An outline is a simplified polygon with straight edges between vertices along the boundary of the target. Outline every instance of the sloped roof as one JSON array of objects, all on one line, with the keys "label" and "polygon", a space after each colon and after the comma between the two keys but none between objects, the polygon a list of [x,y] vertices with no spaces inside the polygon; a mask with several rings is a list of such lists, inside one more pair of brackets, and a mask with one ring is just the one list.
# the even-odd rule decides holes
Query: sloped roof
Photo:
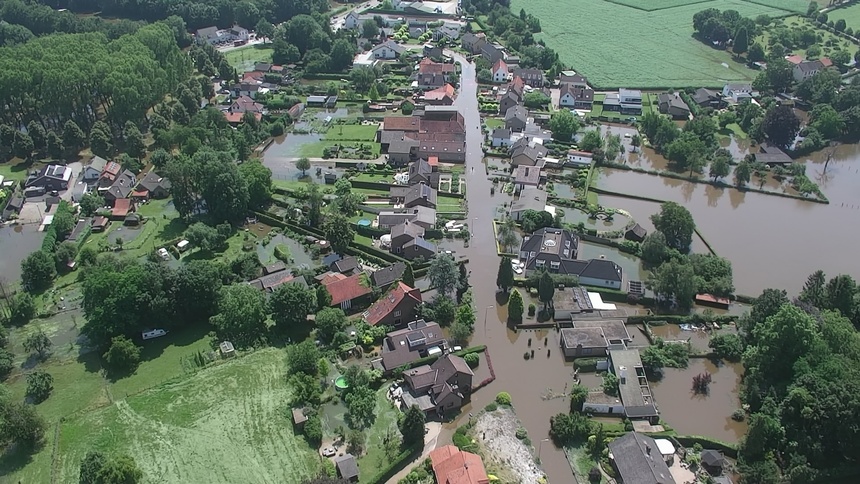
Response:
[{"label": "sloped roof", "polygon": [[338,305],[343,302],[359,298],[370,293],[372,289],[365,282],[366,275],[359,273],[341,280],[335,281],[325,286],[332,298],[331,305]]},{"label": "sloped roof", "polygon": [[609,447],[624,484],[676,484],[653,438],[636,432],[632,432],[610,442]]},{"label": "sloped roof", "polygon": [[371,275],[371,279],[374,286],[384,286],[389,284],[402,277],[406,269],[406,264],[402,262],[397,262],[389,266],[384,267],[376,271]]},{"label": "sloped roof", "polygon": [[403,300],[407,299],[411,299],[418,303],[422,303],[422,297],[419,289],[412,288],[400,281],[390,292],[379,299],[363,314],[364,318],[369,325],[376,325],[398,307]]},{"label": "sloped roof", "polygon": [[335,464],[342,479],[352,479],[358,477],[359,472],[355,457],[350,454],[345,454],[345,455],[334,458]]},{"label": "sloped roof", "polygon": [[437,484],[485,484],[490,482],[480,456],[460,450],[452,445],[447,445],[431,451],[430,457]]}]

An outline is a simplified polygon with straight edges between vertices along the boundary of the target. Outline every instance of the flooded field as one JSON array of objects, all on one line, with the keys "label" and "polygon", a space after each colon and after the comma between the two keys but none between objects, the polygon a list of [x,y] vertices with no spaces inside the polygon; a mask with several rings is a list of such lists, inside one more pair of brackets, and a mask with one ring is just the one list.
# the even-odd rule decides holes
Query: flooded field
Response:
[{"label": "flooded field", "polygon": [[276,248],[280,245],[285,246],[289,251],[291,260],[290,267],[300,269],[313,267],[314,263],[312,257],[306,251],[304,246],[298,242],[281,234],[275,234],[267,245],[260,243],[257,244],[257,254],[259,259],[263,265],[274,263],[276,260],[274,253]]},{"label": "flooded field", "polygon": [[39,232],[36,224],[9,226],[0,227],[0,247],[4,256],[0,259],[0,283],[16,283],[20,280],[21,272],[20,262],[33,252],[40,248],[45,232]]}]

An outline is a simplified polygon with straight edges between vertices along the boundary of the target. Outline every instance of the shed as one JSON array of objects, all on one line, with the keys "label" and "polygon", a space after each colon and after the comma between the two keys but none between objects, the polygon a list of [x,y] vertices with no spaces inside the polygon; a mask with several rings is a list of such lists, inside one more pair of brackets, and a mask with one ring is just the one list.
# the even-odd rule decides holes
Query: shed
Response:
[{"label": "shed", "polygon": [[701,452],[701,460],[703,467],[711,473],[720,474],[726,462],[725,457],[717,450],[706,449]]},{"label": "shed", "polygon": [[335,183],[337,179],[337,175],[334,173],[328,172],[324,174],[324,178],[325,184],[333,184]]},{"label": "shed", "polygon": [[219,345],[220,353],[221,351],[222,356],[226,358],[235,356],[235,349],[233,345],[230,341],[222,341]]},{"label": "shed", "polygon": [[647,231],[640,225],[637,222],[633,227],[626,231],[625,235],[625,239],[637,242],[642,242],[647,234]]},{"label": "shed", "polygon": [[303,427],[308,418],[305,414],[303,408],[293,408],[292,411],[293,421],[295,426],[300,429]]},{"label": "shed", "polygon": [[357,480],[359,473],[358,467],[355,458],[352,454],[345,454],[334,459],[334,460],[338,473],[342,479],[353,480]]},{"label": "shed", "polygon": [[141,222],[142,217],[139,215],[135,213],[130,213],[125,217],[124,221],[124,225],[129,226],[138,226]]}]

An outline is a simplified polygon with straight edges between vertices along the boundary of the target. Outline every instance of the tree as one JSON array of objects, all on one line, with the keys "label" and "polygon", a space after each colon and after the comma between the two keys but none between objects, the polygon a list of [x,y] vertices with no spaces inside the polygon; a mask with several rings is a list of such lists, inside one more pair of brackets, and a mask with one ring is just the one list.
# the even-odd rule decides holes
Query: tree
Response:
[{"label": "tree", "polygon": [[99,473],[107,461],[106,456],[100,452],[91,450],[87,452],[80,465],[79,480],[79,484],[98,484],[98,477]]},{"label": "tree", "polygon": [[745,160],[739,163],[735,168],[734,172],[735,182],[738,187],[742,187],[749,183],[751,175],[752,169],[750,163]]},{"label": "tree", "polygon": [[572,140],[573,136],[581,127],[580,123],[577,117],[568,110],[564,109],[553,114],[550,120],[549,127],[553,134],[554,139],[565,142],[569,142]]},{"label": "tree", "polygon": [[347,321],[346,317],[342,309],[338,308],[324,308],[316,314],[315,321],[317,329],[317,334],[320,340],[324,342],[331,342],[336,334],[342,331],[346,327]]},{"label": "tree", "polygon": [[837,19],[834,25],[834,29],[838,32],[844,32],[846,28],[846,21],[843,19]]},{"label": "tree", "polygon": [[331,60],[331,71],[342,71],[351,66],[356,50],[354,41],[344,38],[338,39],[333,43],[330,54]]},{"label": "tree", "polygon": [[589,388],[581,384],[576,384],[571,388],[570,395],[570,407],[571,413],[581,413],[583,409],[583,405],[586,401],[589,393]]},{"label": "tree", "polygon": [[545,311],[552,303],[553,295],[554,297],[555,286],[554,282],[548,271],[544,271],[539,278],[538,289],[539,300],[543,303]]},{"label": "tree", "polygon": [[92,216],[100,209],[105,206],[104,198],[99,195],[95,192],[87,192],[81,199],[79,203],[82,216]]},{"label": "tree", "polygon": [[47,426],[46,422],[36,411],[33,405],[8,400],[0,402],[0,442],[9,443],[14,443],[31,450],[39,447],[43,442],[45,430]]},{"label": "tree", "polygon": [[683,263],[676,260],[672,260],[663,264],[653,271],[651,277],[648,282],[654,292],[661,296],[668,298],[674,298],[676,303],[683,308],[689,308],[695,295],[697,294],[696,277],[692,265]]},{"label": "tree", "polygon": [[257,35],[257,38],[270,39],[274,36],[275,28],[273,24],[269,22],[265,19],[260,19],[255,27],[255,31]]},{"label": "tree", "polygon": [[402,282],[410,287],[415,287],[415,279],[412,264],[407,262],[405,269],[402,276]]},{"label": "tree", "polygon": [[435,257],[431,263],[427,273],[432,287],[436,288],[439,296],[447,296],[455,290],[458,284],[458,272],[457,265],[452,256],[445,254],[440,254]]},{"label": "tree", "polygon": [[30,322],[36,315],[36,305],[35,300],[30,293],[20,291],[13,296],[7,298],[8,310],[8,324],[16,326],[22,326]]},{"label": "tree", "polygon": [[45,148],[47,143],[47,134],[43,126],[38,122],[32,119],[27,126],[27,133],[30,137],[36,150],[41,150]]},{"label": "tree", "polygon": [[48,155],[54,158],[58,158],[62,157],[65,148],[60,137],[52,130],[47,133],[47,149]]},{"label": "tree", "polygon": [[773,106],[766,111],[762,126],[764,132],[772,143],[780,147],[785,148],[791,145],[795,138],[800,128],[800,120],[794,113],[792,107],[787,105],[780,105],[778,106]]},{"label": "tree", "polygon": [[53,376],[42,370],[37,370],[27,375],[27,386],[26,395],[35,403],[41,403],[49,397],[53,389]]},{"label": "tree", "polygon": [[664,234],[668,246],[683,252],[689,251],[695,227],[692,215],[686,208],[674,202],[666,202],[661,205],[660,213],[652,215],[651,219],[656,229]]},{"label": "tree", "polygon": [[380,95],[377,87],[377,83],[373,83],[370,88],[368,94],[368,98],[372,101],[376,101],[379,99]]},{"label": "tree", "polygon": [[812,305],[820,309],[826,307],[827,293],[825,286],[826,281],[824,271],[818,270],[809,276],[800,294],[799,299]]},{"label": "tree", "polygon": [[354,231],[352,224],[346,216],[338,212],[330,211],[327,215],[322,228],[324,235],[329,242],[332,248],[336,253],[343,254],[352,242],[354,237]]},{"label": "tree", "polygon": [[362,23],[361,34],[362,37],[368,39],[373,39],[379,36],[379,28],[376,23],[373,19],[367,19]]},{"label": "tree", "polygon": [[467,342],[469,338],[473,332],[473,328],[466,325],[458,321],[452,324],[449,329],[449,333],[454,341],[461,343]]},{"label": "tree", "polygon": [[749,35],[746,27],[741,26],[738,30],[733,40],[732,52],[739,56],[747,51],[749,47]]},{"label": "tree", "polygon": [[287,356],[287,365],[290,371],[294,373],[302,373],[312,376],[316,376],[318,369],[318,365],[321,355],[313,341],[309,340],[290,346]]},{"label": "tree", "polygon": [[216,249],[224,243],[224,239],[215,228],[200,222],[194,222],[186,231],[185,238],[190,243],[192,247],[196,247],[202,251],[210,251]]},{"label": "tree", "polygon": [[221,298],[218,305],[219,313],[210,319],[220,338],[228,340],[239,347],[245,347],[252,346],[261,340],[265,340],[266,328],[265,296],[253,286],[242,284],[223,287]]},{"label": "tree", "polygon": [[12,152],[14,156],[26,160],[30,158],[35,148],[33,141],[29,135],[20,131],[16,131],[12,147]]},{"label": "tree", "polygon": [[[531,109],[540,109],[545,107],[551,102],[551,98],[539,91],[537,90],[525,94],[524,99],[524,105]],[[555,138],[563,141],[567,141],[570,139],[560,138]]]},{"label": "tree", "polygon": [[729,361],[740,361],[744,351],[743,343],[739,335],[732,333],[726,334],[719,334],[711,338],[709,342],[709,346],[719,358],[725,359]]},{"label": "tree", "polygon": [[144,156],[146,147],[143,136],[138,127],[133,121],[127,121],[124,127],[123,134],[126,150],[131,157],[140,158]]},{"label": "tree", "polygon": [[64,124],[62,138],[64,147],[75,151],[80,149],[85,144],[86,136],[76,122],[69,120]]},{"label": "tree", "polygon": [[646,236],[641,245],[641,256],[642,260],[652,267],[657,266],[664,262],[668,258],[669,252],[669,248],[667,244],[665,235],[659,231],[654,231]]},{"label": "tree", "polygon": [[400,421],[399,426],[400,431],[403,437],[403,443],[407,446],[411,446],[419,443],[423,443],[425,430],[425,413],[416,405],[411,405],[404,413]]},{"label": "tree", "polygon": [[715,183],[719,179],[726,177],[729,173],[730,169],[730,166],[727,160],[723,157],[716,157],[712,162],[710,167],[709,174],[713,178]]},{"label": "tree", "polygon": [[603,148],[603,140],[600,128],[599,128],[586,132],[579,144],[579,148],[585,151],[593,152]]},{"label": "tree", "polygon": [[766,55],[763,46],[759,43],[753,43],[749,48],[747,55],[747,60],[750,62],[760,62],[766,60]]},{"label": "tree", "polygon": [[143,478],[143,474],[132,457],[122,454],[109,459],[100,452],[94,451],[89,451],[85,456],[81,463],[79,477],[79,484],[138,484]]},{"label": "tree", "polygon": [[311,168],[311,164],[309,159],[305,157],[300,157],[295,163],[297,169],[301,170],[302,174],[302,178],[306,176],[306,171]]},{"label": "tree", "polygon": [[513,286],[514,278],[514,273],[510,257],[505,256],[501,259],[498,271],[496,284],[503,292],[507,292]]},{"label": "tree", "polygon": [[31,292],[37,292],[48,288],[57,274],[54,260],[51,254],[41,250],[31,254],[21,262],[22,272],[21,276],[23,285],[25,289]]},{"label": "tree", "polygon": [[140,361],[141,348],[133,343],[134,342],[125,336],[121,335],[113,338],[110,346],[106,353],[104,353],[103,358],[110,371],[120,374],[130,374],[134,373],[139,365]]},{"label": "tree", "polygon": [[634,134],[631,138],[631,145],[633,148],[633,152],[636,152],[641,145],[642,137],[637,133],[638,134]]},{"label": "tree", "polygon": [[283,284],[276,289],[269,299],[269,306],[272,313],[272,318],[277,325],[284,327],[300,327],[307,322],[307,315],[314,313],[317,309],[317,299],[315,289],[298,284]]},{"label": "tree", "polygon": [[519,291],[515,289],[516,290],[511,291],[508,301],[508,319],[513,322],[521,322],[523,318],[524,308],[524,304],[522,296]]},{"label": "tree", "polygon": [[369,427],[375,419],[376,396],[374,391],[366,386],[357,386],[350,385],[349,391],[344,398],[347,409],[345,416],[345,420],[347,424],[351,429],[358,430]]},{"label": "tree", "polygon": [[38,354],[39,359],[43,359],[50,350],[52,346],[52,342],[45,332],[40,328],[39,328],[27,336],[23,343],[23,347],[29,354],[34,352]]},{"label": "tree", "polygon": [[813,108],[811,115],[811,127],[815,128],[825,139],[834,139],[841,136],[845,127],[844,121],[842,117],[833,107],[828,104],[816,104]]},{"label": "tree", "polygon": [[585,437],[590,433],[591,427],[591,421],[585,416],[579,413],[575,413],[567,414],[561,413],[554,416],[550,419],[551,426],[550,431],[550,436],[556,445],[560,447],[573,443],[577,440]]},{"label": "tree", "polygon": [[270,169],[257,160],[253,160],[241,164],[239,168],[239,174],[244,181],[247,187],[249,196],[248,206],[256,208],[265,206],[271,199],[272,187],[272,173]]}]

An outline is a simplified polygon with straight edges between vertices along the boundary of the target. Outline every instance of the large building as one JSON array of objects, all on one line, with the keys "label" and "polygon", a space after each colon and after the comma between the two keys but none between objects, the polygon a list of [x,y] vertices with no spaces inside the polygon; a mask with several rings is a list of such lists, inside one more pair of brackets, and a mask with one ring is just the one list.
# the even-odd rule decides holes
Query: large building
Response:
[{"label": "large building", "polygon": [[577,260],[579,239],[577,235],[567,230],[547,227],[539,230],[523,239],[519,252],[519,258],[525,265],[526,276],[538,270],[546,270],[550,272],[577,276],[581,285],[600,287],[620,290],[623,282],[623,272],[621,267],[613,261],[603,259]]},{"label": "large building", "polygon": [[405,164],[421,158],[428,159],[435,156],[440,162],[457,163],[464,163],[466,152],[465,142],[466,138],[464,117],[456,109],[449,106],[427,106],[422,114],[409,117],[386,117],[379,133],[379,138],[383,151],[389,153],[389,161],[394,164]]}]

